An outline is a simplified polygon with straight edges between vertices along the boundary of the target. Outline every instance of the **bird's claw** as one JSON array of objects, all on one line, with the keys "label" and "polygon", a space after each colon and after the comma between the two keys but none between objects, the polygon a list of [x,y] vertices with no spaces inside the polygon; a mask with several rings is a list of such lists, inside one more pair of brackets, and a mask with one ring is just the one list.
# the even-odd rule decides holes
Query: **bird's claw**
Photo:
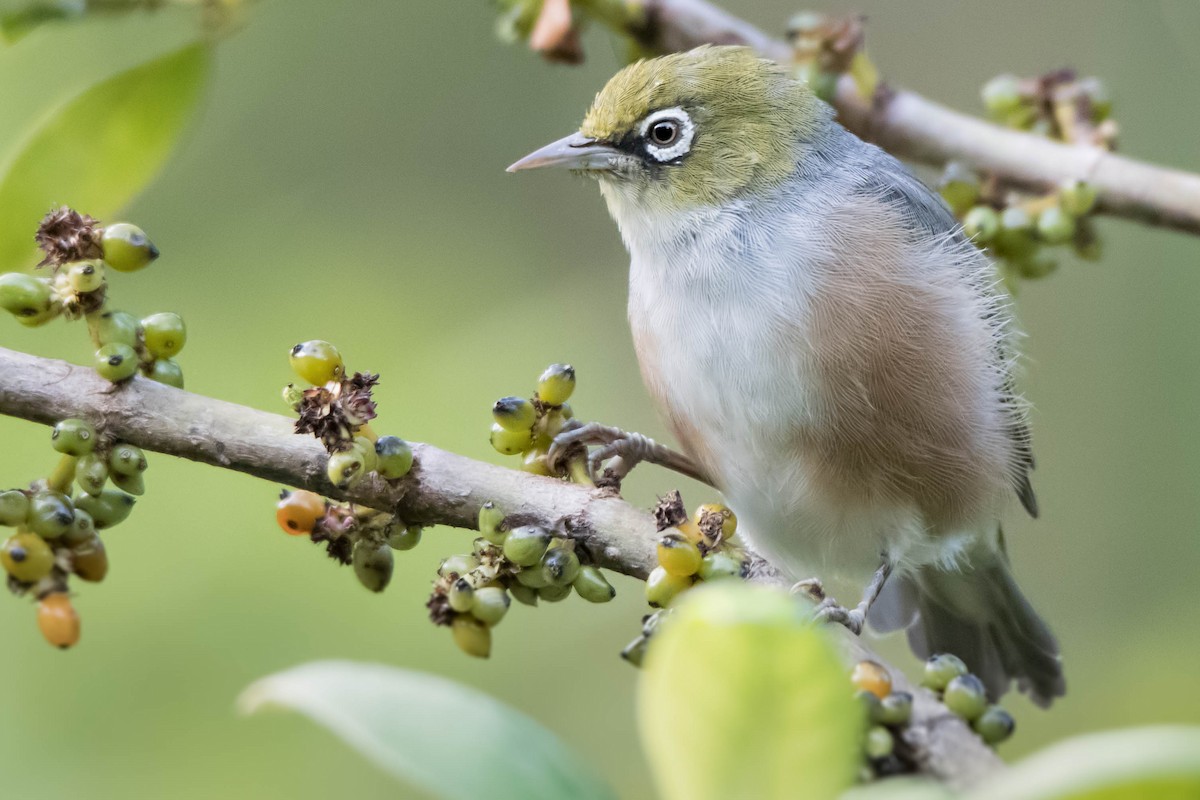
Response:
[{"label": "bird's claw", "polygon": [[814,618],[822,622],[842,624],[856,635],[860,635],[864,625],[866,612],[861,606],[854,609],[848,609],[826,594],[821,579],[811,578],[795,583],[791,589],[791,594],[803,594],[815,602]]},{"label": "bird's claw", "polygon": [[[591,422],[576,424],[563,429],[553,440],[547,454],[547,463],[554,468],[560,467],[581,448],[595,447],[587,456],[589,472],[599,485],[619,486],[624,477],[640,462],[648,459],[658,446],[656,442],[640,434],[623,431],[618,428]],[[611,462],[602,470],[605,461]]]}]

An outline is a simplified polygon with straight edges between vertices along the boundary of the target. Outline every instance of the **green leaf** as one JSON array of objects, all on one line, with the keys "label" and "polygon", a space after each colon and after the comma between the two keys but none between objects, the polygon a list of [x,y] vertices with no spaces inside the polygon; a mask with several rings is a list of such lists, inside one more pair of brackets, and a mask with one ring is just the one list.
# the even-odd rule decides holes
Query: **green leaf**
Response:
[{"label": "green leaf", "polygon": [[239,699],[239,707],[248,714],[270,706],[299,711],[325,727],[384,770],[436,796],[457,800],[612,800],[616,795],[551,732],[525,715],[476,690],[436,676],[379,665],[339,661],[309,663],[265,678],[250,686]]},{"label": "green leaf", "polygon": [[971,800],[1143,800],[1195,800],[1200,797],[1200,727],[1163,726],[1121,730],[1076,737],[1043,750],[1021,762],[967,796]]},{"label": "green leaf", "polygon": [[639,726],[660,795],[667,800],[727,800],[734,797],[761,800],[824,800],[838,797],[853,781],[861,762],[863,715],[853,697],[846,669],[826,631],[811,624],[811,613],[783,592],[731,582],[691,591],[656,636],[648,652],[639,690]]},{"label": "green leaf", "polygon": [[105,220],[130,201],[160,170],[200,98],[212,63],[208,46],[193,44],[96,84],[43,118],[6,158],[0,172],[0,272],[22,268],[37,260],[32,237],[42,216],[54,205],[63,204]]}]

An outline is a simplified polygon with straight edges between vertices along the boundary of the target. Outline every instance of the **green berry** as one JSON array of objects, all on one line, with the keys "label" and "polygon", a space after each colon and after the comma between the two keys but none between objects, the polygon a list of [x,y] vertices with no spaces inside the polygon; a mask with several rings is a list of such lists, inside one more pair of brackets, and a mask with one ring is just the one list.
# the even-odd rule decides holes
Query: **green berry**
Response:
[{"label": "green berry", "polygon": [[689,576],[674,575],[668,572],[661,566],[657,566],[651,572],[647,579],[645,590],[647,602],[653,607],[666,607],[682,592],[691,586],[693,579]]},{"label": "green berry", "polygon": [[615,589],[607,580],[599,568],[589,565],[582,567],[572,584],[577,594],[587,602],[596,603],[605,603],[611,601],[616,595]]},{"label": "green berry", "polygon": [[327,477],[334,486],[343,490],[350,488],[359,482],[366,473],[363,455],[358,449],[353,447],[350,449],[330,454],[327,464]]},{"label": "green berry", "polygon": [[131,346],[120,344],[106,344],[96,351],[94,359],[94,365],[99,375],[114,384],[132,377],[138,371],[138,356]]},{"label": "green berry", "polygon": [[119,272],[133,272],[144,268],[159,256],[159,251],[140,227],[128,223],[116,223],[104,227],[101,244],[104,259],[111,267]]},{"label": "green berry", "polygon": [[880,700],[879,722],[889,726],[898,727],[907,724],[911,716],[913,701],[913,697],[909,692],[897,691],[889,694]]},{"label": "green berry", "polygon": [[96,496],[86,495],[79,497],[76,501],[77,507],[85,511],[92,516],[96,528],[100,530],[117,525],[127,519],[136,502],[135,498],[119,491],[113,490],[106,490]]},{"label": "green berry", "polygon": [[1015,260],[1013,264],[1020,275],[1025,279],[1034,280],[1046,277],[1055,271],[1059,263],[1052,253],[1042,250],[1037,250],[1024,258]]},{"label": "green berry", "polygon": [[706,581],[730,578],[740,578],[744,565],[742,561],[725,552],[717,551],[704,556],[699,569],[698,575],[700,579]]},{"label": "green berry", "polygon": [[957,162],[951,162],[947,166],[939,185],[939,191],[946,203],[956,215],[963,216],[977,201],[980,194],[980,183],[976,174]]},{"label": "green berry", "polygon": [[479,620],[489,626],[495,626],[503,619],[507,612],[511,602],[507,592],[503,589],[498,587],[484,587],[475,590],[472,604],[470,608],[470,613]]},{"label": "green berry", "polygon": [[1020,110],[1024,103],[1020,79],[1013,75],[1005,74],[994,77],[988,81],[981,90],[981,95],[986,109],[993,118],[1004,119],[1011,114]]},{"label": "green berry", "polygon": [[67,532],[74,520],[74,507],[69,497],[63,493],[51,490],[35,492],[30,498],[30,508],[26,523],[29,529],[43,538],[52,539],[60,536]]},{"label": "green berry", "polygon": [[119,443],[110,451],[108,460],[110,471],[113,475],[132,475],[140,473],[146,470],[148,465],[143,451],[136,446],[126,443]]},{"label": "green berry", "polygon": [[443,560],[438,570],[438,575],[442,577],[462,576],[470,572],[479,565],[479,559],[472,555],[460,554],[458,555],[453,555]]},{"label": "green berry", "polygon": [[94,321],[96,335],[101,345],[118,344],[134,348],[138,345],[141,333],[140,323],[133,315],[122,311],[109,311],[101,314]]},{"label": "green berry", "polygon": [[1000,226],[999,216],[995,210],[987,206],[976,206],[967,212],[963,220],[964,232],[977,243],[985,244],[991,241],[996,235]]},{"label": "green berry", "polygon": [[145,490],[143,474],[137,473],[127,475],[114,472],[110,472],[110,479],[114,486],[130,495],[139,496],[143,495]]},{"label": "green berry", "polygon": [[942,701],[947,708],[968,722],[973,721],[981,716],[987,707],[988,703],[985,688],[979,678],[969,673],[954,677],[947,685],[943,694]]},{"label": "green berry", "polygon": [[91,453],[80,457],[76,465],[76,482],[83,491],[91,495],[100,495],[109,476],[108,459],[97,453]]},{"label": "green berry", "polygon": [[541,561],[543,575],[549,584],[555,586],[565,586],[571,584],[579,574],[581,566],[578,556],[570,549],[566,547],[558,547],[547,550]]},{"label": "green berry", "polygon": [[481,506],[478,517],[478,525],[480,533],[485,539],[493,544],[502,546],[508,534],[508,530],[504,522],[505,515],[491,500]]},{"label": "green berry", "polygon": [[491,427],[490,442],[495,450],[504,455],[516,455],[529,449],[533,443],[533,435],[529,429],[515,431],[507,430],[498,423],[494,423]]},{"label": "green berry", "polygon": [[1076,231],[1076,224],[1074,218],[1059,207],[1055,206],[1047,209],[1039,215],[1037,223],[1037,231],[1040,238],[1051,244],[1061,244],[1072,240]]},{"label": "green berry", "polygon": [[172,358],[182,350],[187,340],[186,327],[184,322],[178,314],[171,312],[160,312],[144,318],[141,322],[146,349],[156,358]]},{"label": "green berry", "polygon": [[54,555],[48,544],[37,534],[19,532],[8,538],[0,548],[0,563],[13,578],[23,583],[34,583],[49,574],[54,565]]},{"label": "green berry", "polygon": [[465,577],[460,577],[451,584],[447,594],[447,600],[451,609],[460,613],[465,613],[471,610],[475,596],[475,589],[471,582]]},{"label": "green berry", "polygon": [[74,456],[82,456],[92,453],[96,443],[96,431],[91,424],[81,419],[72,418],[63,420],[56,424],[52,432],[52,446],[58,452]]},{"label": "green berry", "polygon": [[461,650],[471,656],[482,658],[489,658],[491,649],[491,633],[489,627],[469,614],[462,614],[454,617],[450,624],[454,641]]},{"label": "green berry", "polygon": [[523,604],[534,607],[538,605],[538,596],[537,589],[515,582],[508,586],[508,590],[512,597]]},{"label": "green berry", "polygon": [[56,302],[51,304],[49,308],[34,315],[26,316],[15,316],[16,319],[22,326],[30,328],[39,327],[51,321],[59,316],[63,312],[63,307]]},{"label": "green berry", "polygon": [[352,557],[352,563],[355,574],[361,584],[371,592],[382,592],[390,582],[393,572],[394,560],[391,548],[386,544],[380,544],[366,540],[361,540],[355,546]]},{"label": "green berry", "polygon": [[346,373],[341,355],[335,346],[328,342],[320,340],[312,340],[295,345],[290,352],[289,361],[292,370],[302,379],[314,385],[323,385],[331,381],[342,379]]},{"label": "green berry", "polygon": [[516,580],[518,584],[533,589],[542,589],[549,585],[549,583],[539,565],[519,570],[516,574]]},{"label": "green berry", "polygon": [[94,521],[91,515],[81,509],[76,509],[73,522],[70,528],[61,538],[61,542],[70,548],[87,543],[97,536]]},{"label": "green berry", "polygon": [[408,474],[412,467],[414,459],[412,450],[408,443],[398,437],[389,435],[378,438],[374,445],[374,449],[377,456],[376,472],[385,479],[392,480],[401,478]]},{"label": "green berry", "polygon": [[184,389],[184,378],[180,366],[173,360],[169,358],[158,358],[152,363],[148,377],[152,380],[179,389]]},{"label": "green berry", "polygon": [[495,422],[508,431],[530,430],[537,419],[537,413],[533,405],[528,399],[512,396],[498,399],[493,407],[492,412]]},{"label": "green berry", "polygon": [[990,705],[972,724],[973,729],[988,745],[996,745],[1010,738],[1015,728],[1015,720],[1006,710],[997,705]]},{"label": "green berry", "polygon": [[1086,77],[1078,81],[1078,86],[1088,98],[1091,104],[1092,122],[1097,123],[1102,122],[1111,115],[1112,107],[1111,97],[1106,85],[1097,77]]},{"label": "green berry", "polygon": [[862,689],[855,692],[855,698],[862,708],[865,720],[872,725],[879,724],[882,720],[882,705],[878,695],[868,690]]},{"label": "green berry", "polygon": [[365,436],[356,436],[351,443],[351,450],[359,455],[363,463],[363,475],[376,471],[378,466],[378,457],[375,447],[375,443],[369,438]]},{"label": "green berry", "polygon": [[95,291],[104,285],[105,273],[103,262],[98,260],[75,262],[62,267],[60,274],[65,275],[68,283],[75,293],[87,293]]},{"label": "green berry", "polygon": [[537,392],[539,401],[550,406],[559,406],[566,402],[573,392],[576,380],[575,371],[570,365],[558,364],[553,364],[544,371],[539,380]]},{"label": "green berry", "polygon": [[867,731],[864,747],[865,753],[870,759],[880,759],[891,755],[894,749],[894,741],[892,733],[886,728],[881,726],[874,726]]},{"label": "green berry", "polygon": [[48,283],[34,276],[23,273],[7,273],[0,276],[0,307],[19,318],[38,318],[52,309],[52,292]]},{"label": "green berry", "polygon": [[1017,207],[1008,207],[1000,214],[1000,226],[993,240],[993,246],[998,253],[1009,258],[1021,258],[1030,255],[1036,248],[1036,243],[1032,235],[1033,223],[1026,211]]},{"label": "green berry", "polygon": [[503,544],[504,553],[505,557],[518,566],[527,567],[539,564],[553,537],[549,531],[541,527],[529,525],[516,528],[510,531]]},{"label": "green berry", "polygon": [[537,590],[539,599],[549,602],[559,602],[566,599],[571,593],[572,589],[572,585],[568,584],[563,586],[549,585],[542,587]]},{"label": "green berry", "polygon": [[1080,217],[1085,215],[1093,209],[1098,199],[1098,193],[1094,187],[1087,183],[1075,180],[1069,180],[1060,185],[1059,192],[1059,203],[1063,211],[1073,217]]},{"label": "green berry", "polygon": [[23,525],[28,515],[30,506],[28,494],[16,489],[0,492],[0,525],[9,526],[16,526]]},{"label": "green berry", "polygon": [[952,679],[968,672],[965,663],[954,654],[936,654],[926,661],[921,683],[925,687],[935,691],[943,691]]},{"label": "green berry", "polygon": [[388,536],[388,543],[393,549],[403,551],[411,550],[419,544],[422,536],[422,526],[411,525],[406,527],[399,526],[397,530],[393,530]]}]

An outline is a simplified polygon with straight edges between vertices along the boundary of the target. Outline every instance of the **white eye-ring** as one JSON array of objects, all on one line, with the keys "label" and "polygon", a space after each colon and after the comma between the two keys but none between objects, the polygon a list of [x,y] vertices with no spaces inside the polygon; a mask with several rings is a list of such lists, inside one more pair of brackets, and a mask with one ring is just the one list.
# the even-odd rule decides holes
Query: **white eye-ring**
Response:
[{"label": "white eye-ring", "polygon": [[695,127],[690,117],[682,108],[674,107],[657,111],[647,116],[641,125],[641,137],[646,143],[646,151],[658,162],[668,162],[683,156],[689,151],[695,132]]}]

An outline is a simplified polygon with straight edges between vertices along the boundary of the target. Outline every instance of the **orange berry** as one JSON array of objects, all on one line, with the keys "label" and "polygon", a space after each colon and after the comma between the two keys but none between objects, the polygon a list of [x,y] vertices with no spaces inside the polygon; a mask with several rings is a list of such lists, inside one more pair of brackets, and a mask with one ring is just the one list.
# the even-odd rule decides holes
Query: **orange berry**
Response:
[{"label": "orange berry", "polygon": [[325,500],[319,495],[307,490],[299,490],[288,493],[277,504],[277,523],[289,535],[306,535],[312,532],[316,524],[325,514]]},{"label": "orange berry", "polygon": [[880,664],[873,661],[865,660],[856,664],[852,671],[851,680],[855,687],[861,690],[869,692],[881,700],[890,694],[892,689],[892,680],[887,670]]},{"label": "orange berry", "polygon": [[46,596],[39,602],[37,614],[38,624],[43,636],[50,644],[63,649],[69,648],[79,641],[81,630],[80,619],[69,598],[65,593],[53,593]]}]

